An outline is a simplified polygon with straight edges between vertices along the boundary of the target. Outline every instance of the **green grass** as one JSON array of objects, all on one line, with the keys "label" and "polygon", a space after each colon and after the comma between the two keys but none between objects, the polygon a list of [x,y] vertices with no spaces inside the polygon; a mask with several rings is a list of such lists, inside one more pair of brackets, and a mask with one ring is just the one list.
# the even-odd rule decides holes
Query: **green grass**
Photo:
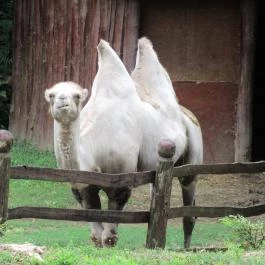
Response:
[{"label": "green grass", "polygon": [[[34,220],[28,221],[22,220],[8,221],[8,229],[5,235],[2,239],[2,243],[23,243],[27,242],[33,244],[47,247],[44,258],[44,263],[39,263],[21,256],[17,257],[10,256],[9,253],[0,254],[0,264],[31,264],[58,265],[113,264],[127,265],[136,264],[142,265],[161,264],[167,265],[176,264],[239,264],[264,264],[264,257],[258,255],[253,257],[245,257],[243,251],[238,249],[233,249],[227,252],[209,253],[204,252],[198,253],[179,253],[172,250],[182,245],[182,232],[181,227],[170,226],[167,235],[167,245],[166,250],[146,250],[144,246],[146,234],[146,226],[122,225],[119,228],[119,235],[120,239],[117,246],[113,249],[97,249],[93,247],[89,241],[89,231],[87,223]],[[217,245],[224,242],[229,232],[225,230],[223,225],[210,223],[211,224],[200,224],[196,226],[193,238],[193,246]],[[20,260],[20,263],[14,263],[16,258]],[[3,260],[9,261],[11,263],[4,263]]]},{"label": "green grass", "polygon": [[[9,200],[9,206],[10,208],[22,206],[36,206],[64,208],[71,208],[77,205],[70,191],[68,184],[64,183],[49,182],[29,180],[11,180],[9,190],[10,195]],[[11,162],[13,166],[22,165],[42,167],[56,168],[56,161],[54,156],[52,152],[46,151],[38,151],[35,146],[27,142],[15,142],[11,154],[12,161]]]},{"label": "green grass", "polygon": [[[70,243],[75,246],[83,245],[85,246],[90,244],[89,237],[89,224],[82,222],[69,222],[57,221],[37,220],[11,220],[7,222],[8,228],[4,237],[0,240],[5,243],[11,242],[14,243],[19,243],[28,242],[37,245],[66,247]],[[195,228],[192,245],[199,247],[215,245],[216,246],[222,246],[226,238],[223,234],[228,235],[230,231],[226,231],[223,225],[211,223],[212,224],[198,224]],[[117,246],[118,248],[135,249],[141,248],[145,245],[147,225],[119,225],[119,240]],[[167,233],[167,249],[174,249],[182,247],[183,239],[182,226],[169,226]]]},{"label": "green grass", "polygon": [[[207,264],[212,265],[235,264],[264,264],[264,258],[259,254],[249,257],[245,256],[244,252],[237,249],[232,249],[224,253],[179,253],[171,250],[182,247],[183,243],[183,234],[181,225],[169,225],[167,233],[167,239],[166,250],[147,250],[144,248],[146,236],[147,225],[119,225],[119,240],[117,246],[112,249],[97,249],[92,246],[89,240],[89,225],[84,222],[71,222],[31,219],[25,220],[11,220],[7,222],[7,230],[4,236],[0,238],[0,243],[23,243],[27,242],[37,245],[46,247],[44,258],[44,262],[40,263],[31,258],[19,255],[13,255],[8,252],[0,252],[0,264],[3,265],[68,265],[105,264],[132,265],[137,264],[141,265],[158,264],[166,265],[177,264]],[[77,203],[74,200],[67,184],[48,182],[24,180],[11,180],[10,187],[9,208],[20,206],[41,206],[70,208],[77,207]],[[223,225],[218,223],[205,223],[200,218],[195,227],[192,242],[192,247],[215,246],[224,246],[232,232]],[[20,143],[16,142],[12,151],[12,165],[26,165],[42,167],[55,167],[56,163],[53,154],[49,152],[43,152],[37,151],[35,147],[28,143]]]},{"label": "green grass", "polygon": [[166,250],[162,251],[158,250],[147,250],[143,248],[137,251],[138,252],[126,249],[121,250],[117,249],[96,249],[89,247],[75,247],[69,246],[68,248],[60,249],[55,249],[52,254],[48,253],[44,265],[73,265],[71,264],[80,265],[97,265],[101,264],[116,265],[159,265],[172,265],[209,264],[214,265],[240,264],[245,265],[264,264],[264,260],[261,258],[251,259],[242,256],[242,252],[237,251],[222,253],[178,253]]},{"label": "green grass", "polygon": [[53,153],[48,151],[39,151],[35,146],[30,143],[25,141],[21,142],[15,141],[11,151],[11,156],[12,160],[11,162],[13,166],[22,165],[33,166],[44,167],[48,167],[55,168],[56,166],[56,161],[55,157]]},{"label": "green grass", "polygon": [[43,262],[20,256],[13,257],[7,253],[0,257],[0,264],[5,265],[52,265],[101,265],[103,264],[112,265],[188,265],[192,264],[199,265],[260,265],[264,265],[264,258],[259,252],[251,256],[246,256],[241,249],[232,249],[226,252],[210,253],[181,253],[168,250],[149,250],[142,248],[137,250],[113,248],[115,249],[96,249],[90,246],[73,246],[71,244],[64,248],[56,246],[47,250]]}]

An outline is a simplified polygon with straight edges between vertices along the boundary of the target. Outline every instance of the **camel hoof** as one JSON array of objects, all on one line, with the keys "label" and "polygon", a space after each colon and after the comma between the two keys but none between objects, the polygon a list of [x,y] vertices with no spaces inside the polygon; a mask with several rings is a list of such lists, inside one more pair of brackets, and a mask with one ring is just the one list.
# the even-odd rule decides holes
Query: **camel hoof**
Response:
[{"label": "camel hoof", "polygon": [[117,244],[118,238],[119,237],[115,234],[111,234],[113,235],[106,237],[102,239],[103,246],[106,247],[113,247]]},{"label": "camel hoof", "polygon": [[91,241],[93,242],[94,246],[98,248],[102,248],[103,246],[101,240],[97,239],[93,234],[91,237]]}]

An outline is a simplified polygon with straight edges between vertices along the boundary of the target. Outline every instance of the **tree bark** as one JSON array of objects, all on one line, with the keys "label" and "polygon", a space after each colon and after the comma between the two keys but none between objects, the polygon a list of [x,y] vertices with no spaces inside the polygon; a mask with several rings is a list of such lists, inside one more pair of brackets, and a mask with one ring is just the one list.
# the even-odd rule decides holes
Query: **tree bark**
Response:
[{"label": "tree bark", "polygon": [[43,148],[52,147],[53,124],[52,119],[48,113],[48,107],[44,99],[44,90],[58,82],[68,80],[74,81],[90,89],[97,70],[97,63],[96,46],[101,38],[108,41],[122,58],[129,71],[133,69],[137,45],[139,12],[138,11],[138,0],[49,0],[45,1],[41,0],[31,1],[22,0],[15,1],[14,12],[13,53],[13,68],[12,72],[13,94],[10,116],[10,130],[16,138],[29,140]]}]

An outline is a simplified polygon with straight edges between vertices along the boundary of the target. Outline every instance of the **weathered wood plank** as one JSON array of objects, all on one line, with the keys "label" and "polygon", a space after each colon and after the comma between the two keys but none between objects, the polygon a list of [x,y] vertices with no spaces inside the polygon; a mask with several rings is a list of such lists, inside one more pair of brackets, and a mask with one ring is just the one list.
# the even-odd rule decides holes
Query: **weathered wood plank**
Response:
[{"label": "weathered wood plank", "polygon": [[8,176],[10,164],[10,158],[8,157],[4,157],[1,152],[0,155],[0,223],[2,223],[6,221],[7,217],[7,213],[8,197],[8,187],[9,185]]},{"label": "weathered wood plank", "polygon": [[[106,187],[110,187],[113,185],[120,187],[128,186],[135,187],[149,183],[154,183],[155,177],[155,171],[136,172],[132,173],[112,174],[99,173],[95,172],[76,171],[56,169],[21,166],[17,166],[10,169],[12,179],[29,179],[64,182],[75,182],[99,185]],[[173,176],[177,177],[196,174],[215,174],[250,173],[254,173],[265,172],[265,161],[253,162],[225,164],[215,164],[193,165],[185,165],[173,168]]]},{"label": "weathered wood plank", "polygon": [[214,218],[218,217],[222,217],[230,215],[241,215],[246,217],[255,216],[263,214],[265,214],[265,205],[254,205],[256,206],[246,207],[211,207],[191,206],[187,206],[172,208],[169,210],[168,219],[172,219],[178,217],[190,216],[203,217]]},{"label": "weathered wood plank", "polygon": [[103,187],[135,187],[149,183],[154,183],[155,175],[155,171],[150,171],[130,173],[114,174],[109,174],[93,172],[70,170],[55,169],[45,168],[41,168],[23,166],[11,167],[11,179],[29,179],[50,181],[63,182],[70,182],[90,184],[99,185]]},{"label": "weathered wood plank", "polygon": [[265,172],[265,161],[260,161],[262,162],[248,162],[242,163],[214,164],[192,165],[184,165],[179,167],[175,167],[173,171],[174,178],[175,177],[202,174],[216,174],[249,173],[256,173]]},{"label": "weathered wood plank", "polygon": [[256,6],[255,1],[249,0],[242,0],[241,3],[242,29],[241,36],[242,41],[241,50],[241,71],[237,104],[237,116],[235,146],[235,161],[240,161],[242,162],[251,160],[251,151],[252,129],[252,97],[253,75],[254,66],[255,46],[255,35],[256,13]]},{"label": "weathered wood plank", "polygon": [[13,142],[13,138],[12,134],[8,131],[4,130],[0,130],[0,223],[4,223],[7,219],[8,203],[9,182],[10,160],[10,155],[9,153]]},{"label": "weathered wood plank", "polygon": [[149,212],[145,211],[132,212],[126,211],[103,210],[87,209],[89,210],[66,209],[57,208],[37,207],[16,207],[18,208],[8,209],[8,220],[14,219],[31,218],[45,219],[58,220],[77,221],[98,222],[125,223],[147,223],[149,220]]},{"label": "weathered wood plank", "polygon": [[148,229],[146,243],[146,248],[164,248],[166,241],[166,232],[168,216],[168,212],[170,207],[170,201],[172,182],[173,175],[172,174],[174,163],[173,158],[175,151],[175,145],[173,141],[167,140],[162,140],[159,144],[159,162],[157,168],[155,182],[152,192],[152,196],[150,210],[150,220],[148,224]]}]

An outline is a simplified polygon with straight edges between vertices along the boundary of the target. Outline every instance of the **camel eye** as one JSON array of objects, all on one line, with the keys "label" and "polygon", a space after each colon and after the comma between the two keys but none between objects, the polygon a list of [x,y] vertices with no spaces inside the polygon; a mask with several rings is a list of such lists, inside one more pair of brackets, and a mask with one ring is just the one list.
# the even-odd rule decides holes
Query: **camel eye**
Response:
[{"label": "camel eye", "polygon": [[74,96],[75,101],[76,100],[80,100],[80,96],[81,95],[77,94],[75,95]]}]

